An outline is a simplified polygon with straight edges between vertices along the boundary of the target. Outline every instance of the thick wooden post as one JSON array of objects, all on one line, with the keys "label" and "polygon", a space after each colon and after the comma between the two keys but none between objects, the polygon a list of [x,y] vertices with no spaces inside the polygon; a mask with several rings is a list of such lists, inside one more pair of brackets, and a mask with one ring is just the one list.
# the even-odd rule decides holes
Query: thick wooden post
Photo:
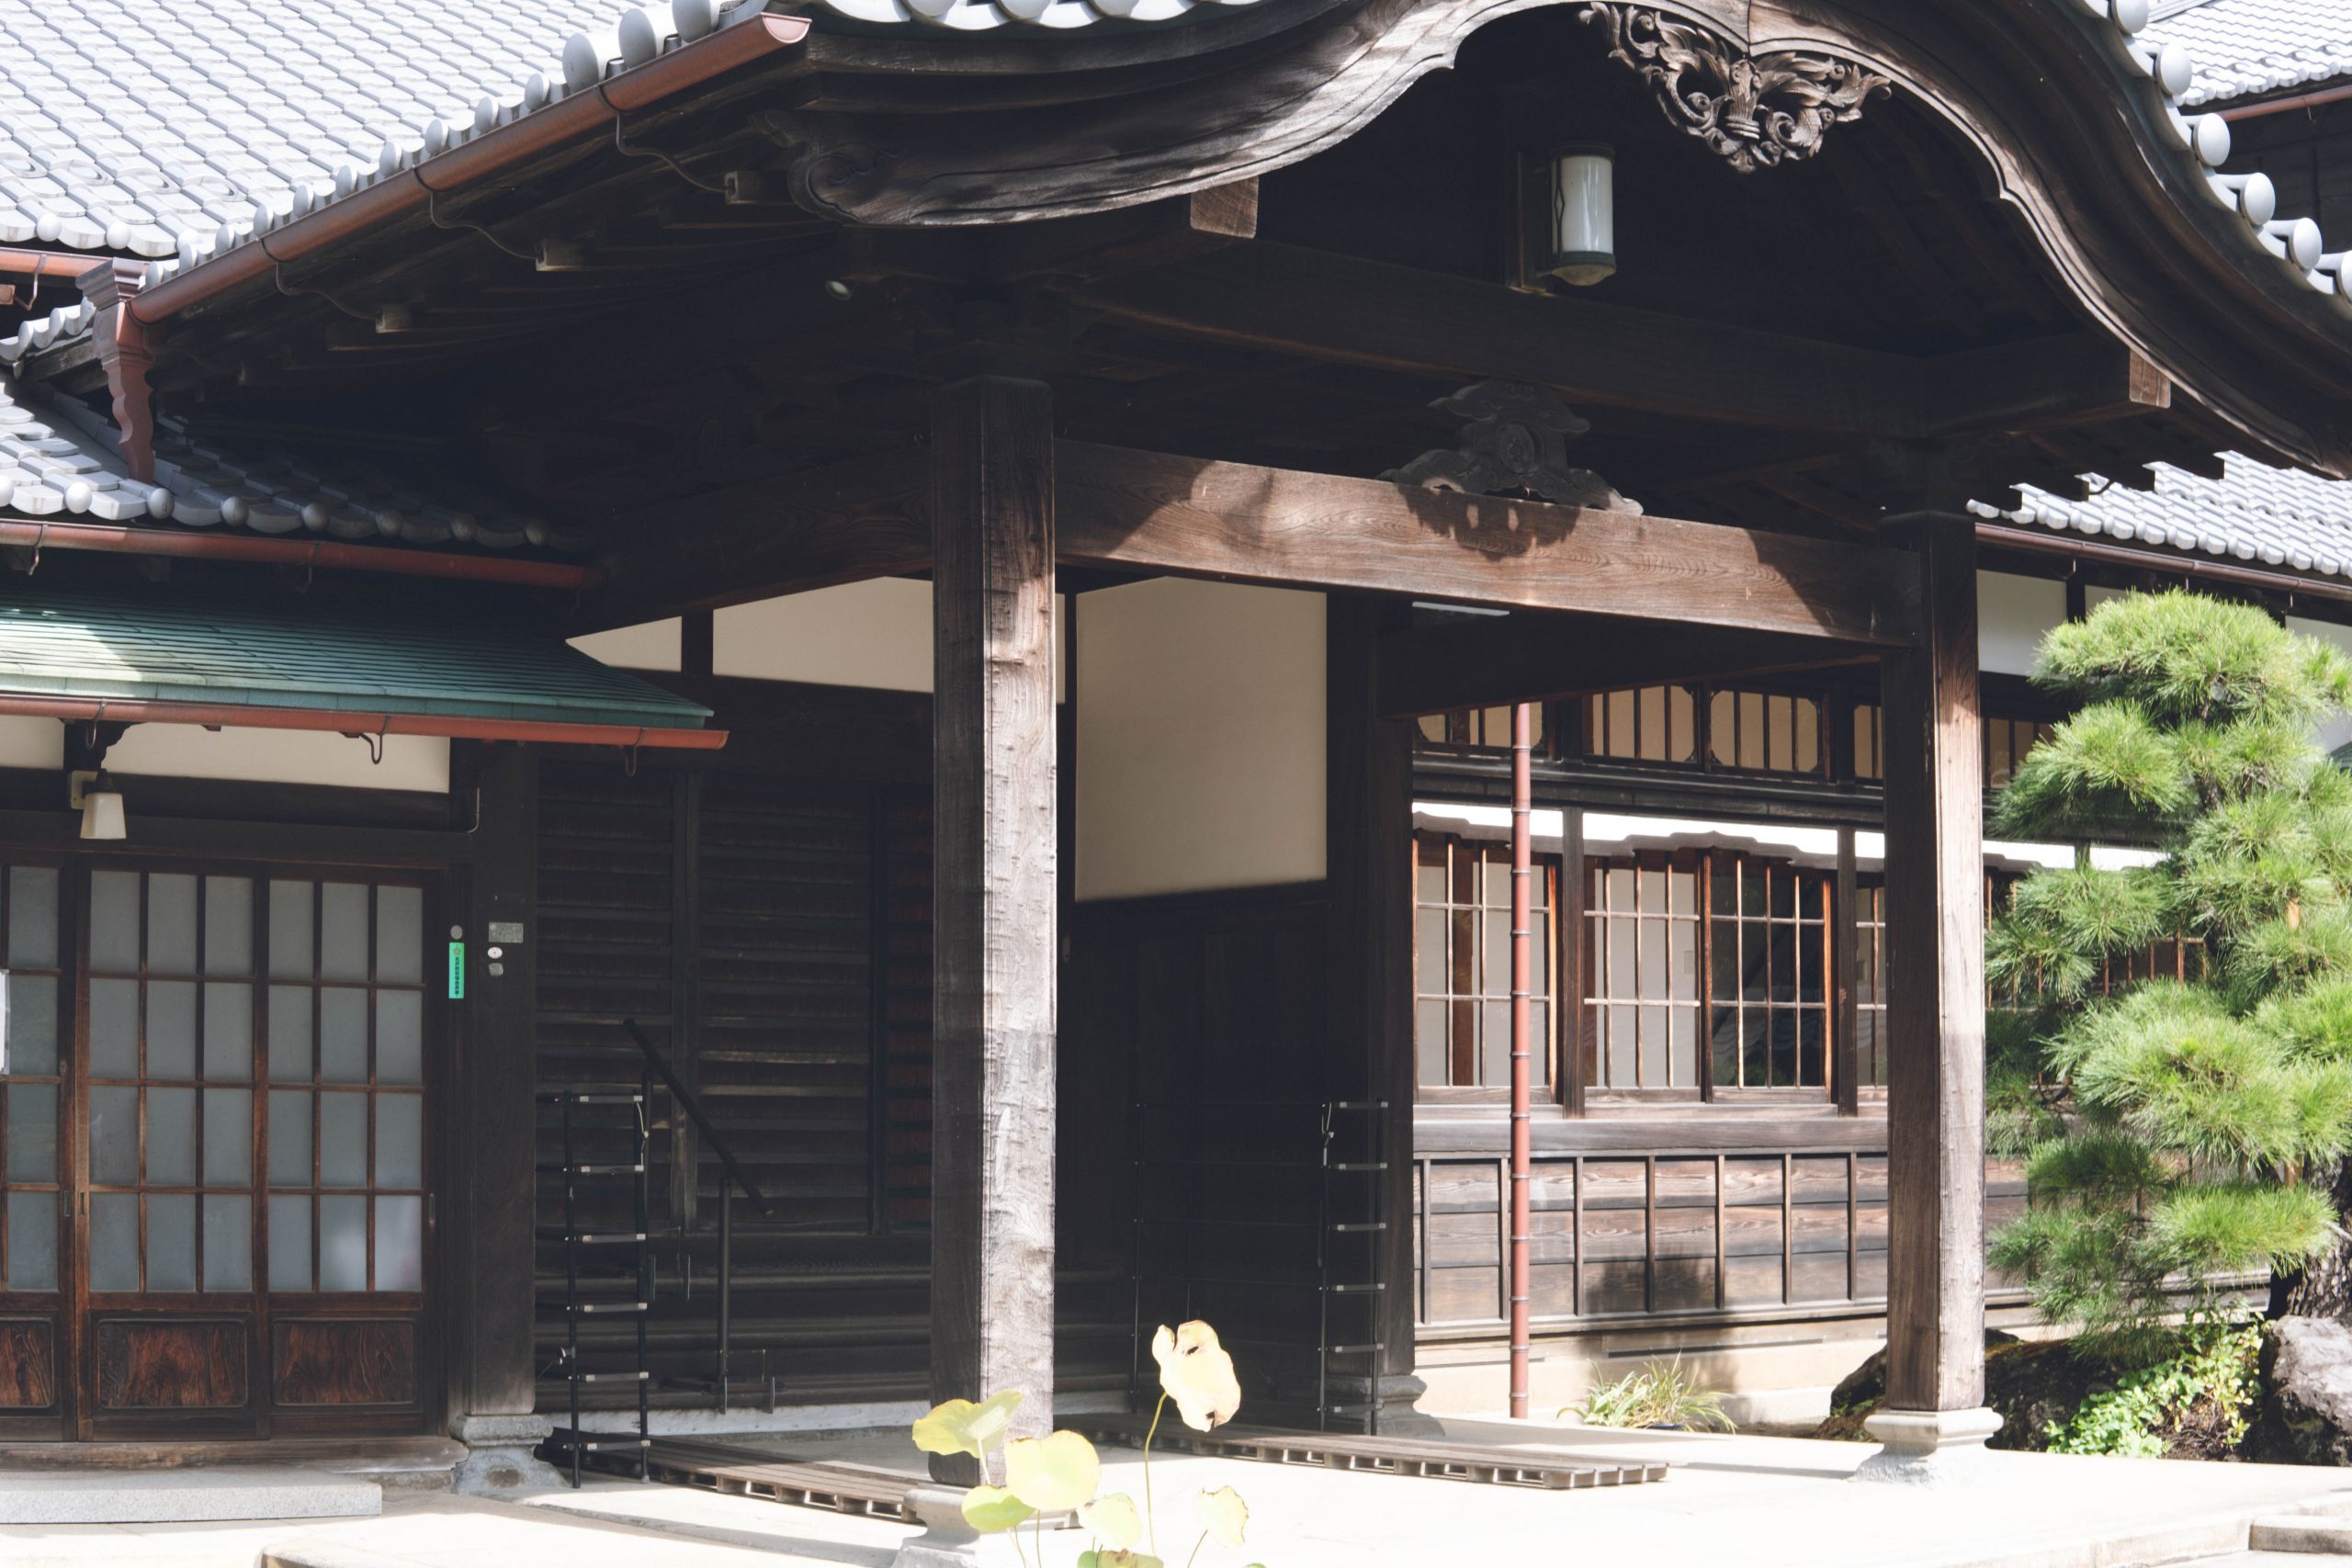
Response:
[{"label": "thick wooden post", "polygon": [[1912,1471],[1946,1449],[1982,1443],[1998,1423],[1984,1406],[1984,953],[1981,759],[1973,525],[1964,514],[1921,513],[1889,520],[1888,535],[1916,550],[1920,583],[1917,647],[1888,656],[1883,665],[1886,902],[1884,950],[1888,979],[1890,1203],[1887,1412],[1870,1425],[1886,1449],[1866,1470]]},{"label": "thick wooden post", "polygon": [[[1411,1007],[1412,918],[1411,723],[1377,716],[1375,638],[1401,616],[1402,604],[1337,593],[1327,602],[1327,695],[1328,1092],[1336,1100],[1385,1101],[1368,1143],[1386,1166],[1361,1188],[1369,1205],[1354,1216],[1385,1224],[1374,1239],[1374,1303],[1369,1314],[1379,1374],[1372,1390],[1342,1387],[1334,1401],[1353,1404],[1365,1395],[1377,1402],[1379,1431],[1395,1435],[1434,1431],[1436,1424],[1412,1408],[1424,1387],[1414,1374],[1412,1116],[1416,1079]],[[1350,1313],[1342,1338],[1353,1342],[1359,1319]],[[1359,1255],[1344,1248],[1334,1255],[1352,1260]]]},{"label": "thick wooden post", "polygon": [[[1050,391],[1038,383],[985,377],[946,387],[934,397],[932,430],[934,623],[934,1036],[932,1280],[933,1397],[978,1399],[1016,1387],[1027,1393],[1015,1427],[1038,1436],[1051,1427],[1054,1331],[1057,879],[1056,721],[1052,653],[1054,475]],[[968,1485],[980,1478],[968,1459],[933,1457],[934,1479]]]},{"label": "thick wooden post", "polygon": [[447,922],[461,929],[471,962],[468,998],[448,1005],[458,1014],[448,1115],[451,1157],[441,1204],[448,1275],[449,1429],[472,1450],[454,1479],[458,1490],[498,1489],[556,1479],[531,1453],[550,1425],[536,1416],[534,1322],[536,956],[543,934],[536,928],[538,830],[538,755],[535,748],[510,743],[458,742],[452,746],[452,778],[460,811],[475,824],[476,852],[462,880],[465,897],[449,904]]}]

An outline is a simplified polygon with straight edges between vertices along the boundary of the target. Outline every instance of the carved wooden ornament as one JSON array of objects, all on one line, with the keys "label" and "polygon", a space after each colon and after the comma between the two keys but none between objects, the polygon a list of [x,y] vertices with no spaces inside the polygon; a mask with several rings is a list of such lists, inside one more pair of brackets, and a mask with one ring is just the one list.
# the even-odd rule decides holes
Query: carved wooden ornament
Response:
[{"label": "carved wooden ornament", "polygon": [[1567,464],[1565,443],[1590,427],[1549,389],[1502,380],[1486,380],[1472,385],[1434,402],[1431,407],[1464,419],[1460,446],[1432,450],[1381,477],[1393,482],[1478,494],[1524,494],[1557,503],[1639,513],[1642,506],[1622,495],[1595,471]]},{"label": "carved wooden ornament", "polygon": [[1858,118],[1868,97],[1889,87],[1889,79],[1853,62],[1790,51],[1748,57],[1729,40],[1690,23],[1667,18],[1651,7],[1605,2],[1586,6],[1579,19],[1602,25],[1611,38],[1611,58],[1638,72],[1652,87],[1666,116],[1743,173],[1815,155],[1829,125]]}]

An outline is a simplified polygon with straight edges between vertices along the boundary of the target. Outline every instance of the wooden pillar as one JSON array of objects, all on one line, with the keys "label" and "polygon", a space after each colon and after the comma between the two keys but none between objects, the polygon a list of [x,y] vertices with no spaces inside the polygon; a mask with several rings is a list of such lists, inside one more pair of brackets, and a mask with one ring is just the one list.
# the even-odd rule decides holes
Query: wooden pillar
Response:
[{"label": "wooden pillar", "polygon": [[[1385,1100],[1373,1140],[1387,1168],[1366,1181],[1363,1217],[1384,1223],[1374,1248],[1375,1303],[1369,1314],[1379,1373],[1373,1390],[1343,1389],[1332,1397],[1351,1404],[1369,1396],[1380,1403],[1379,1429],[1386,1435],[1434,1430],[1436,1425],[1412,1409],[1423,1387],[1415,1376],[1412,1208],[1415,1067],[1411,1002],[1412,919],[1411,723],[1377,716],[1374,640],[1400,616],[1404,606],[1362,596],[1332,593],[1327,613],[1327,700],[1328,1091],[1333,1099]],[[1353,1314],[1344,1334],[1353,1338]]]},{"label": "wooden pillar", "polygon": [[461,926],[469,960],[469,998],[448,1005],[461,1013],[449,1107],[453,1166],[441,1195],[448,1239],[451,1417],[528,1416],[535,1406],[534,1314],[536,954],[541,933],[535,928],[538,800],[537,750],[515,743],[458,742],[453,747],[453,774],[463,809],[475,822],[475,851],[462,903],[452,900],[450,923]]},{"label": "wooden pillar", "polygon": [[[983,1398],[1011,1388],[1027,1393],[1015,1429],[1036,1436],[1051,1428],[1054,1319],[1054,1179],[1056,1102],[1057,752],[1052,649],[1054,478],[1050,390],[1038,383],[984,377],[948,386],[934,396],[932,427],[934,625],[934,1049],[932,1269],[933,1391],[935,1398]],[[963,1456],[933,1456],[934,1479],[969,1485],[980,1476]]]},{"label": "wooden pillar", "polygon": [[1919,575],[1918,643],[1883,662],[1884,783],[1890,1203],[1887,1406],[1892,1424],[1871,1427],[1894,1459],[1916,1461],[1959,1443],[1983,1442],[1984,1363],[1984,963],[1982,785],[1973,525],[1967,516],[1933,511],[1890,519],[1888,536],[1914,550]]}]

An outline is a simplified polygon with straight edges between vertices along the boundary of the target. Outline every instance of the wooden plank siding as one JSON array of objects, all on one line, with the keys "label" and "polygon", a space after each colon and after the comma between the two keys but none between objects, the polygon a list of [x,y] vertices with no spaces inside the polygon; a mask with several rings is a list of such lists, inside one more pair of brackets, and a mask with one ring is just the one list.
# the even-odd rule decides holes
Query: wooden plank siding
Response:
[{"label": "wooden plank siding", "polygon": [[[1558,1334],[1666,1318],[1695,1325],[1779,1319],[1850,1309],[1883,1309],[1886,1290],[1887,1165],[1884,1122],[1870,1117],[1799,1147],[1693,1146],[1688,1123],[1654,1123],[1594,1152],[1540,1152],[1533,1160],[1532,1291],[1537,1329]],[[1421,1339],[1490,1338],[1507,1325],[1507,1156],[1449,1146],[1448,1123],[1423,1119],[1416,1133],[1414,1303]],[[1986,1159],[1987,1229],[2022,1214],[2027,1196],[2021,1159]],[[2023,1301],[2014,1280],[1988,1276],[1996,1301]]]},{"label": "wooden plank siding", "polygon": [[[640,1062],[617,1023],[633,1015],[678,1066],[776,1212],[736,1211],[736,1371],[753,1375],[763,1348],[790,1400],[921,1394],[928,1356],[926,1258],[929,998],[928,791],[911,786],[642,765],[633,777],[614,761],[549,761],[542,766],[537,1067],[541,1089],[638,1082]],[[707,1375],[712,1345],[719,1166],[656,1097],[652,1156],[655,1224],[692,1228],[657,1247],[655,1367],[674,1379]],[[561,1249],[541,1242],[536,1269],[542,1302],[560,1295]],[[542,1314],[540,1364],[549,1360],[560,1315]],[[541,1113],[541,1163],[554,1164],[556,1120]],[[560,1194],[543,1178],[542,1223]],[[625,1280],[590,1283],[620,1293]]]}]

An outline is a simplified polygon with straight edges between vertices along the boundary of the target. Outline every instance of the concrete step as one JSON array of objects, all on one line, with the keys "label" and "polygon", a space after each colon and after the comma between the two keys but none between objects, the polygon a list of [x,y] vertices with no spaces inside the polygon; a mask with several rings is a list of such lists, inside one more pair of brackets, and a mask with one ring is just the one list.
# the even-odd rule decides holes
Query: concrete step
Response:
[{"label": "concrete step", "polygon": [[2352,1557],[2352,1517],[2342,1514],[2308,1512],[2259,1517],[2251,1524],[2248,1545],[2252,1551],[2276,1553],[2321,1554]]},{"label": "concrete step", "polygon": [[373,1479],[319,1471],[270,1466],[225,1466],[135,1472],[96,1472],[21,1468],[0,1471],[0,1525],[123,1525],[374,1517],[382,1511],[382,1489]]}]

